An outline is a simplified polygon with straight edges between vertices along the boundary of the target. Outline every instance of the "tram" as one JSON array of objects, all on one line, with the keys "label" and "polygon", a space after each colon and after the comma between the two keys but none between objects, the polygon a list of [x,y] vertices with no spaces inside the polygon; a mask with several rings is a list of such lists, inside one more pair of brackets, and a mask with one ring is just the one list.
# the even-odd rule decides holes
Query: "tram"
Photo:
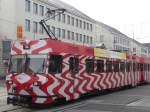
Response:
[{"label": "tram", "polygon": [[110,51],[105,50],[97,48],[92,48],[63,42],[56,40],[46,39],[48,40],[35,40],[19,42],[12,43],[11,56],[8,73],[6,78],[6,82],[8,95],[7,101],[14,104],[18,102],[38,104],[49,104],[53,102],[58,99],[65,99],[66,101],[78,99],[83,95],[96,90],[103,90],[110,89],[127,86],[136,86],[146,82],[150,82],[150,61],[148,58],[140,57],[133,55],[129,55],[129,54]]},{"label": "tram", "polygon": [[[50,104],[58,100],[65,99],[66,101],[75,100],[82,96],[95,91],[99,91],[111,89],[119,88],[127,86],[137,86],[141,84],[150,82],[150,58],[140,57],[135,55],[105,50],[103,49],[90,47],[63,42],[59,40],[55,39],[38,39],[40,40],[16,41],[12,43],[11,52],[11,57],[10,59],[8,73],[6,77],[6,84],[8,96],[7,101],[8,104],[38,104],[43,105]],[[48,34],[50,37],[50,35],[46,27],[46,23],[43,19],[40,23],[44,28]],[[49,11],[51,15],[55,11]],[[62,13],[66,10],[62,10]],[[60,12],[61,10],[56,10]]]}]

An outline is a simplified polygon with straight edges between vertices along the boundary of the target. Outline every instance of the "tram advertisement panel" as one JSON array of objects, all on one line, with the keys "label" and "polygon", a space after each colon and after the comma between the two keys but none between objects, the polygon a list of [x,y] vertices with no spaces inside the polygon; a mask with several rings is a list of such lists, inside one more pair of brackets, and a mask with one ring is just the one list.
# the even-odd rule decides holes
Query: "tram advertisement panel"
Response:
[{"label": "tram advertisement panel", "polygon": [[126,60],[126,53],[123,53],[111,51],[106,50],[97,48],[94,48],[94,56],[99,57],[113,58]]}]

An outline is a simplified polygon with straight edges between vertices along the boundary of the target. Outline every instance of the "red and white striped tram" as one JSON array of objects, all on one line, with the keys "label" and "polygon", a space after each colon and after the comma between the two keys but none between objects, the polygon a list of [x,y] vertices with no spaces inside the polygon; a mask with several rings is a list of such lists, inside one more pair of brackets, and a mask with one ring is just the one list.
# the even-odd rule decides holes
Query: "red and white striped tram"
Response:
[{"label": "red and white striped tram", "polygon": [[11,56],[8,73],[6,78],[6,82],[8,94],[8,98],[7,99],[8,103],[16,104],[21,103],[30,104],[28,103],[39,104],[49,104],[53,102],[58,99],[64,98],[68,101],[77,99],[81,97],[81,95],[88,93],[95,90],[100,90],[111,89],[119,87],[130,86],[135,86],[142,83],[146,82],[150,82],[150,74],[149,76],[150,68],[150,60],[147,58],[140,57],[133,55],[104,50],[97,48],[93,48],[77,45],[67,43],[56,40],[46,39],[48,40],[35,40],[19,42],[12,43]]}]

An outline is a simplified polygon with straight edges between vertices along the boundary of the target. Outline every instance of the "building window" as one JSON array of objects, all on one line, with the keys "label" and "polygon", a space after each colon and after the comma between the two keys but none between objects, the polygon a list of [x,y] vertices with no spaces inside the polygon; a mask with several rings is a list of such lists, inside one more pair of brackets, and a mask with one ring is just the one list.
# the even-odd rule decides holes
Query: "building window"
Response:
[{"label": "building window", "polygon": [[33,14],[38,14],[38,4],[37,3],[33,3]]},{"label": "building window", "polygon": [[37,22],[33,22],[33,33],[37,33],[38,31],[38,23]]},{"label": "building window", "polygon": [[74,17],[72,17],[72,26],[74,26]]},{"label": "building window", "polygon": [[70,39],[70,35],[71,35],[69,30],[68,32],[67,30],[67,36],[69,41]]},{"label": "building window", "polygon": [[49,61],[48,72],[51,73],[61,73],[62,71],[62,56],[60,55],[51,55]]},{"label": "building window", "polygon": [[94,71],[94,60],[92,59],[87,59],[85,60],[86,68],[86,72],[89,73],[93,73]]},{"label": "building window", "polygon": [[6,40],[8,41],[4,40],[6,41],[2,41],[2,59],[5,60],[9,60],[10,56],[9,53],[10,55],[11,49],[11,41]]},{"label": "building window", "polygon": [[25,0],[25,10],[26,12],[30,12],[31,8],[31,4],[30,0]]},{"label": "building window", "polygon": [[104,42],[104,35],[100,35],[100,42]]},{"label": "building window", "polygon": [[46,14],[49,10],[50,12],[50,8],[46,8]]},{"label": "building window", "polygon": [[65,39],[65,29],[62,29],[62,38]]},{"label": "building window", "polygon": [[61,29],[59,28],[57,28],[57,37],[60,38],[61,38]]},{"label": "building window", "polygon": [[40,15],[40,16],[44,16],[44,6],[40,5],[40,13],[39,11]]},{"label": "building window", "polygon": [[74,32],[72,32],[72,40],[74,40]]},{"label": "building window", "polygon": [[93,39],[94,38],[90,37],[90,44],[93,44]]},{"label": "building window", "polygon": [[80,34],[80,42],[82,42],[82,34]]},{"label": "building window", "polygon": [[78,27],[78,19],[76,19],[76,27]]},{"label": "building window", "polygon": [[55,19],[55,12],[53,12],[51,16],[54,21]]},{"label": "building window", "polygon": [[50,25],[47,25],[48,32],[50,32]]},{"label": "building window", "polygon": [[58,20],[60,23],[61,19],[61,14],[58,14]]},{"label": "building window", "polygon": [[80,40],[78,38],[79,34],[77,32],[76,35],[76,41]]},{"label": "building window", "polygon": [[89,30],[89,23],[87,23],[87,30]]},{"label": "building window", "polygon": [[67,19],[67,24],[70,24],[70,16],[68,14]]},{"label": "building window", "polygon": [[86,29],[86,22],[84,22],[84,29]]},{"label": "building window", "polygon": [[44,33],[44,29],[41,25],[40,23],[39,26],[39,33],[42,34]]},{"label": "building window", "polygon": [[80,20],[80,28],[82,28],[82,20]]},{"label": "building window", "polygon": [[30,32],[30,20],[26,19],[25,22],[25,31]]},{"label": "building window", "polygon": [[89,36],[87,36],[87,43],[89,43]]},{"label": "building window", "polygon": [[62,21],[64,24],[66,20],[64,19],[66,19],[66,15],[64,14],[62,14]]},{"label": "building window", "polygon": [[86,35],[84,35],[83,38],[83,43],[87,42],[86,41]]},{"label": "building window", "polygon": [[55,37],[55,28],[56,27],[52,26],[52,32]]},{"label": "building window", "polygon": [[90,30],[92,33],[93,29],[92,24],[90,24]]}]

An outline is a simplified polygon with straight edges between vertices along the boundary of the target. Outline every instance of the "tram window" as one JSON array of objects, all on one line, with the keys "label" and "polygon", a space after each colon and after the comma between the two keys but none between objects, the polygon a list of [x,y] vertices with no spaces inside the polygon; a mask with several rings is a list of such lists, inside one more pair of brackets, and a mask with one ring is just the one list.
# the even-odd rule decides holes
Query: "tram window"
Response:
[{"label": "tram window", "polygon": [[89,73],[93,73],[94,71],[94,60],[92,59],[86,59],[85,64],[86,62],[86,72]]},{"label": "tram window", "polygon": [[106,72],[112,72],[112,61],[107,61],[106,64]]},{"label": "tram window", "polygon": [[71,71],[71,73],[77,73],[79,70],[79,59],[75,57],[70,57],[69,62],[69,68]]},{"label": "tram window", "polygon": [[136,65],[137,64],[133,63],[133,72],[137,71],[136,70]]},{"label": "tram window", "polygon": [[126,63],[126,71],[129,72],[130,72],[130,63]]},{"label": "tram window", "polygon": [[138,62],[138,65],[137,70],[140,71],[140,64]]},{"label": "tram window", "polygon": [[148,71],[148,64],[146,64],[146,71]]},{"label": "tram window", "polygon": [[114,72],[119,72],[119,62],[115,62],[114,65]]},{"label": "tram window", "polygon": [[147,71],[147,64],[144,64],[144,71]]},{"label": "tram window", "polygon": [[148,64],[148,71],[150,71],[150,64]]},{"label": "tram window", "polygon": [[96,71],[96,72],[100,73],[98,72],[104,72],[104,61],[102,60],[97,60],[96,63],[97,68]]},{"label": "tram window", "polygon": [[126,63],[122,62],[120,64],[120,70],[121,72],[125,72],[125,64]]},{"label": "tram window", "polygon": [[140,71],[143,71],[143,64],[140,64]]},{"label": "tram window", "polygon": [[49,64],[48,71],[50,73],[61,73],[62,71],[62,56],[60,55],[51,55],[49,60]]}]

